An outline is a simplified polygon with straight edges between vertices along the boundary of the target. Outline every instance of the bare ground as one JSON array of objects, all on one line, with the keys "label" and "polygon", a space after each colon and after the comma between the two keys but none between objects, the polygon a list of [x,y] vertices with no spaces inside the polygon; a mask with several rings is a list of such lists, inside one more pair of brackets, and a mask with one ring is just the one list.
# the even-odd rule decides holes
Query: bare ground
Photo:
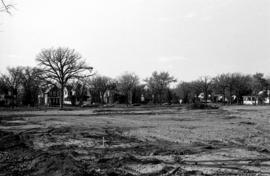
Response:
[{"label": "bare ground", "polygon": [[270,108],[266,106],[229,106],[213,110],[190,110],[180,107],[148,107],[114,108],[91,109],[67,111],[58,111],[54,110],[44,111],[4,111],[0,112],[0,175],[68,175],[106,175],[110,176],[117,175],[224,175],[270,175]]}]

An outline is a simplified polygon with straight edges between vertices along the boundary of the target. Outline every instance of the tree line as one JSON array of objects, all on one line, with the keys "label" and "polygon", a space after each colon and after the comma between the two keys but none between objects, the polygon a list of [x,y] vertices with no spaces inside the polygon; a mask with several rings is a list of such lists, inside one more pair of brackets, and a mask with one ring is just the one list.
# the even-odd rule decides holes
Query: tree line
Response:
[{"label": "tree line", "polygon": [[[214,77],[203,76],[196,80],[188,82],[180,82],[176,84],[177,79],[167,72],[162,72],[154,71],[150,77],[146,78],[141,82],[139,77],[134,73],[127,72],[116,78],[95,74],[93,67],[89,66],[78,52],[73,49],[61,47],[57,48],[51,48],[42,50],[36,57],[37,67],[24,67],[20,66],[16,67],[8,68],[6,74],[2,73],[0,77],[0,94],[11,99],[11,106],[20,105],[34,106],[38,105],[38,98],[40,94],[45,92],[49,87],[53,85],[59,88],[60,92],[60,106],[62,109],[64,102],[63,100],[64,88],[70,86],[74,93],[72,96],[78,100],[82,104],[87,93],[90,92],[93,103],[105,104],[105,96],[108,91],[113,98],[113,103],[123,103],[127,104],[146,103],[163,104],[179,103],[212,102],[228,103],[229,104],[236,103],[243,104],[243,96],[248,95],[258,96],[260,101],[269,96],[270,80],[265,77],[263,73],[257,73],[252,75],[237,73],[231,73],[221,74]],[[173,82],[177,85],[172,87]]]},{"label": "tree line", "polygon": [[[204,102],[210,100],[213,102],[218,102],[232,104],[232,103],[243,104],[243,96],[253,96],[259,98],[257,103],[264,102],[265,98],[269,98],[270,79],[265,77],[263,73],[257,73],[252,75],[248,74],[234,73],[225,73],[213,77],[205,76],[201,77],[197,80],[189,82],[183,82],[179,83],[176,89],[177,94],[183,101],[183,103],[187,103],[196,102],[200,98],[203,98]],[[198,96],[203,95],[202,97]]]}]

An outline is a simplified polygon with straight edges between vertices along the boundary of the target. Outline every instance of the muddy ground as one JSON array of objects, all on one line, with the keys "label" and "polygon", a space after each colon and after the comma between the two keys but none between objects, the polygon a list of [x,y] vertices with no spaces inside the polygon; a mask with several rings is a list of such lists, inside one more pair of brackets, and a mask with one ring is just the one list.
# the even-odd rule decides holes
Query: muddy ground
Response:
[{"label": "muddy ground", "polygon": [[7,175],[46,175],[50,176],[89,175],[97,176],[102,175],[114,176],[119,175],[133,176],[138,175],[239,175],[270,175],[270,106],[227,106],[212,110],[189,110],[183,107],[140,107],[87,109],[68,111],[51,110],[47,111],[0,111],[0,176]]}]

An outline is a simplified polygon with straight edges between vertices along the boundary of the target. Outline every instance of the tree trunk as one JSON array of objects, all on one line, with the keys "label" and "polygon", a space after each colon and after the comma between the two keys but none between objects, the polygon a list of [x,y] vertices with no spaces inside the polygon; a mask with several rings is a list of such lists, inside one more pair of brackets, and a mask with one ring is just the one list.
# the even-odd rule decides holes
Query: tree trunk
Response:
[{"label": "tree trunk", "polygon": [[12,93],[11,103],[12,109],[14,109],[15,101],[14,95]]},{"label": "tree trunk", "polygon": [[127,91],[126,94],[126,105],[128,108],[129,102],[129,91]]},{"label": "tree trunk", "polygon": [[162,92],[160,92],[159,95],[159,101],[158,99],[160,106],[162,103]]},{"label": "tree trunk", "polygon": [[225,95],[226,97],[225,92],[225,88],[223,91],[223,95],[222,100],[223,98],[223,104],[225,104]]},{"label": "tree trunk", "polygon": [[132,104],[132,91],[130,90],[128,94],[128,103],[131,104]]},{"label": "tree trunk", "polygon": [[101,91],[98,92],[99,96],[99,103],[102,104],[103,104],[103,96]]},{"label": "tree trunk", "polygon": [[102,98],[101,103],[104,104],[105,104],[104,95],[104,93],[102,93]]},{"label": "tree trunk", "polygon": [[204,102],[206,105],[208,98],[208,93],[207,92],[209,91],[205,90],[204,95],[204,101],[206,102]]},{"label": "tree trunk", "polygon": [[15,91],[13,87],[11,94],[12,98],[11,99],[11,103],[12,109],[14,109],[15,103]]},{"label": "tree trunk", "polygon": [[64,85],[61,85],[60,92],[60,109],[64,108],[63,107],[64,101],[63,102],[64,96]]},{"label": "tree trunk", "polygon": [[232,90],[230,88],[229,93],[229,103],[231,106],[232,102]]}]

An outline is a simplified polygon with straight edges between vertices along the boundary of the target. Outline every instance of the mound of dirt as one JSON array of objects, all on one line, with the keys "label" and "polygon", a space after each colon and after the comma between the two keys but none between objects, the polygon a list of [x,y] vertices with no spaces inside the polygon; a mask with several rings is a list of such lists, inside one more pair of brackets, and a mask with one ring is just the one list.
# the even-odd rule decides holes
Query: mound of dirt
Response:
[{"label": "mound of dirt", "polygon": [[22,149],[27,148],[27,145],[24,139],[28,137],[27,136],[19,135],[20,134],[15,134],[11,132],[0,131],[0,151],[10,150],[14,148],[18,148]]},{"label": "mound of dirt", "polygon": [[[166,165],[166,160],[161,158],[176,155],[180,157],[172,157],[173,162],[181,162],[180,156],[190,152],[186,149],[182,149],[176,146],[170,150],[166,149],[170,143],[159,141],[158,144],[154,143],[144,143],[134,138],[126,137],[121,134],[121,130],[117,129],[106,129],[103,131],[96,131],[95,135],[83,129],[75,129],[68,127],[63,127],[44,130],[37,130],[34,134],[32,130],[18,133],[4,131],[0,131],[0,163],[0,173],[4,175],[63,175],[67,176],[80,175],[108,176],[121,175],[127,176],[140,175],[161,175],[175,173],[170,175],[181,173],[187,173],[184,170]],[[76,137],[76,140],[91,140],[96,146],[91,147],[87,146],[73,144],[69,145],[66,140],[71,136]],[[35,147],[37,140],[46,142],[50,147]],[[103,135],[106,139],[106,146],[100,147],[100,140]],[[133,166],[138,169],[131,170]]]}]

